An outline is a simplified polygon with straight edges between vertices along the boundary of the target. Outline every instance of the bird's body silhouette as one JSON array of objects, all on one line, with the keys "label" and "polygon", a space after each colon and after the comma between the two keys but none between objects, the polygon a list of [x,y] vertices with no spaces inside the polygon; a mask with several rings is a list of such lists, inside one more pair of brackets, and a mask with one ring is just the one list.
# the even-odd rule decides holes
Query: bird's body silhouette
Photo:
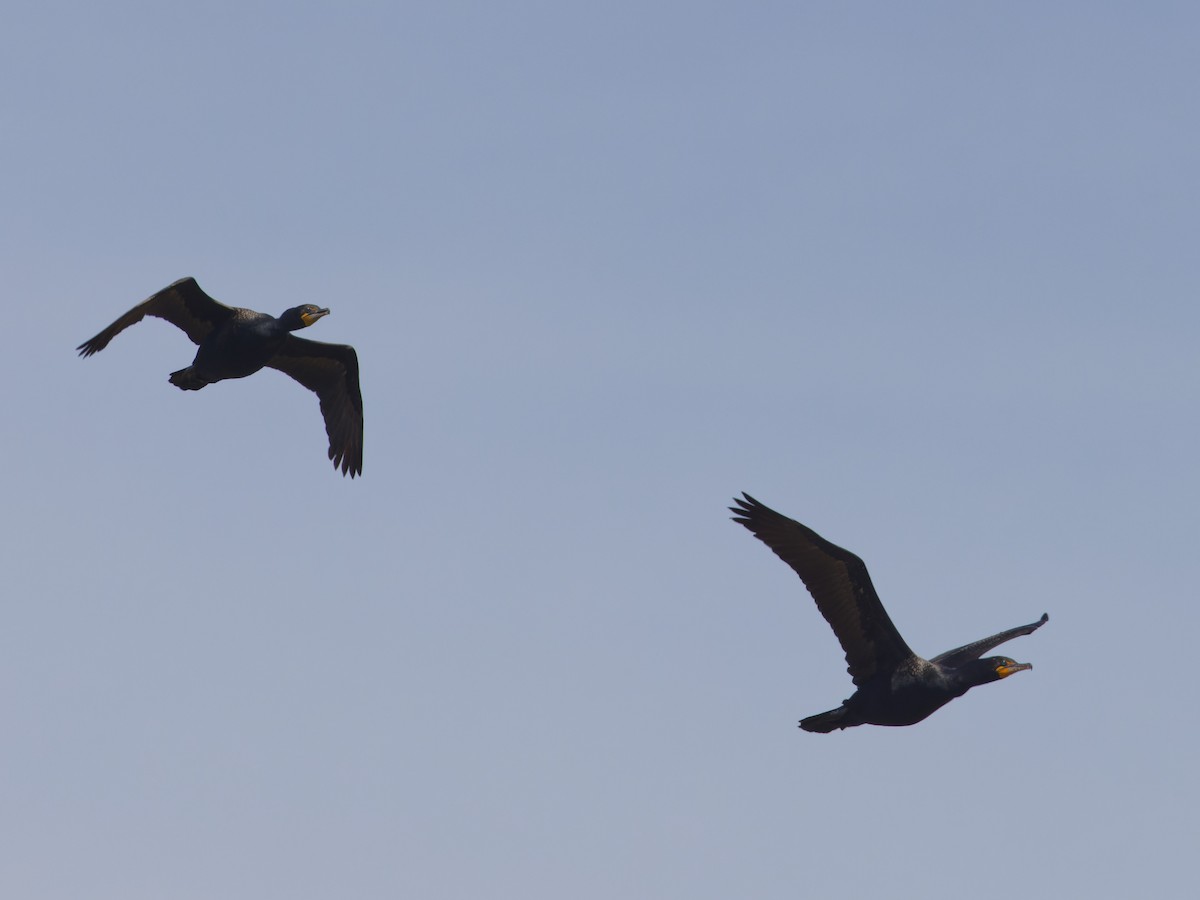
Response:
[{"label": "bird's body silhouette", "polygon": [[277,318],[248,309],[228,307],[209,297],[190,276],[171,284],[129,311],[77,349],[86,358],[104,349],[115,336],[148,315],[164,319],[182,329],[198,348],[191,366],[169,374],[170,382],[183,390],[199,390],[217,381],[246,377],[265,367],[278,369],[318,395],[329,440],[329,456],[335,467],[352,477],[361,474],[363,422],[358,360],[353,347],[310,341],[291,334],[329,314],[329,310],[309,304],[291,308]]},{"label": "bird's body silhouette", "polygon": [[827,541],[812,530],[743,494],[744,499],[735,498],[734,519],[753,533],[798,574],[841,643],[856,690],[839,708],[802,719],[799,726],[805,730],[824,733],[863,724],[898,726],[915,724],[974,686],[995,681],[1031,667],[1006,657],[980,658],[983,653],[1015,637],[1032,633],[1049,619],[1045,613],[1038,622],[1007,630],[925,660],[912,651],[894,626],[875,591],[864,563],[858,556]]}]

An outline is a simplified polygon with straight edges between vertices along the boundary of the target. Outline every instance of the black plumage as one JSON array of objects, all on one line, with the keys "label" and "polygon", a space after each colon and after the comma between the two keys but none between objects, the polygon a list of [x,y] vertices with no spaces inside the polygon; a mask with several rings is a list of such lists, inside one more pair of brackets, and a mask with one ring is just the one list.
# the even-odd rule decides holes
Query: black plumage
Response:
[{"label": "black plumage", "polygon": [[917,723],[974,686],[995,681],[1031,667],[1003,656],[980,659],[983,653],[1015,637],[1032,633],[1049,619],[1045,613],[1038,622],[1013,628],[925,660],[914,653],[894,626],[875,591],[863,560],[826,540],[812,530],[743,494],[744,499],[735,498],[734,519],[753,533],[798,574],[841,643],[856,690],[839,708],[802,719],[799,726],[808,731],[825,733],[862,724],[899,726]]},{"label": "black plumage", "polygon": [[77,348],[84,358],[103,350],[117,334],[149,315],[163,319],[182,329],[198,348],[192,366],[171,373],[169,381],[183,390],[198,390],[216,381],[249,376],[266,366],[283,372],[318,395],[329,441],[328,456],[342,473],[354,477],[362,471],[363,416],[357,355],[351,346],[310,341],[291,334],[329,314],[329,310],[308,304],[289,309],[277,318],[247,309],[226,307],[206,294],[190,276],[160,290]]}]

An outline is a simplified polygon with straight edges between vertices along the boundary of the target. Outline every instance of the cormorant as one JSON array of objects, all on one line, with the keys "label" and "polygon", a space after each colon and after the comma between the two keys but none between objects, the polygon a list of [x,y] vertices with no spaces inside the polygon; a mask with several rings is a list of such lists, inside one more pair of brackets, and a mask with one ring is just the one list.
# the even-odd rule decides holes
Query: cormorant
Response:
[{"label": "cormorant", "polygon": [[1049,620],[1045,613],[1038,622],[1013,628],[925,660],[914,653],[895,628],[877,595],[863,561],[852,553],[832,544],[807,527],[763,505],[746,493],[743,499],[735,498],[734,519],[753,533],[798,574],[841,643],[856,690],[839,708],[802,719],[799,726],[806,731],[825,733],[863,724],[898,726],[915,724],[972,687],[1001,679],[1032,666],[1005,657],[979,658],[983,653],[1015,637],[1030,634]]},{"label": "cormorant", "polygon": [[77,348],[83,358],[103,350],[117,334],[149,315],[159,317],[182,329],[198,348],[192,366],[170,373],[170,382],[185,391],[198,390],[220,380],[247,377],[267,365],[284,373],[318,395],[329,441],[328,455],[334,466],[352,477],[362,473],[363,415],[357,355],[352,347],[311,341],[290,334],[329,314],[329,309],[307,304],[288,309],[277,318],[247,309],[226,307],[206,294],[192,277],[184,278],[157,292]]}]

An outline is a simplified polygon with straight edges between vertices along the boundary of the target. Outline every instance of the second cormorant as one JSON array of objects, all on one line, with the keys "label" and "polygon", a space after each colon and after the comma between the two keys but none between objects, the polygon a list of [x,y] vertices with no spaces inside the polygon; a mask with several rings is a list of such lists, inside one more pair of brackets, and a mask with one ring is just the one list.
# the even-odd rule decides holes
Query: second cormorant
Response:
[{"label": "second cormorant", "polygon": [[1002,679],[1033,666],[1005,657],[980,658],[983,653],[1015,637],[1030,634],[1048,621],[1046,613],[1033,624],[1016,627],[925,660],[913,653],[891,621],[875,591],[862,559],[831,543],[803,525],[743,494],[744,499],[735,498],[734,519],[753,533],[798,574],[841,643],[856,690],[839,708],[802,719],[799,726],[806,731],[825,733],[863,724],[898,726],[915,724],[973,687]]}]

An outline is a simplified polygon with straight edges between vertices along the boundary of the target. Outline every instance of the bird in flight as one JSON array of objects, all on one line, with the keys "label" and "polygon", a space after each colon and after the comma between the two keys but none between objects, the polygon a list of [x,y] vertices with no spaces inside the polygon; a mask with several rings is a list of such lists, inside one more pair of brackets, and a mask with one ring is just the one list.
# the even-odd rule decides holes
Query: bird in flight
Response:
[{"label": "bird in flight", "polygon": [[767,507],[747,494],[734,500],[734,520],[747,528],[798,574],[841,644],[856,691],[838,708],[802,719],[799,726],[806,731],[823,733],[863,724],[901,726],[917,723],[973,687],[1002,679],[1033,666],[1001,656],[981,658],[982,654],[1015,637],[1030,634],[1048,621],[1046,613],[1036,622],[1007,630],[925,660],[913,653],[888,616],[874,588],[864,562],[854,554],[831,543],[807,527]]},{"label": "bird in flight", "polygon": [[192,365],[169,374],[170,382],[185,391],[199,390],[220,380],[246,377],[267,366],[285,373],[318,396],[329,440],[328,455],[335,468],[354,478],[362,469],[363,415],[357,354],[351,346],[322,343],[296,337],[291,332],[310,326],[331,311],[309,304],[294,307],[275,317],[247,309],[225,306],[207,295],[190,276],[160,290],[77,348],[83,358],[103,350],[116,335],[149,315],[164,319],[181,329],[198,348]]}]

